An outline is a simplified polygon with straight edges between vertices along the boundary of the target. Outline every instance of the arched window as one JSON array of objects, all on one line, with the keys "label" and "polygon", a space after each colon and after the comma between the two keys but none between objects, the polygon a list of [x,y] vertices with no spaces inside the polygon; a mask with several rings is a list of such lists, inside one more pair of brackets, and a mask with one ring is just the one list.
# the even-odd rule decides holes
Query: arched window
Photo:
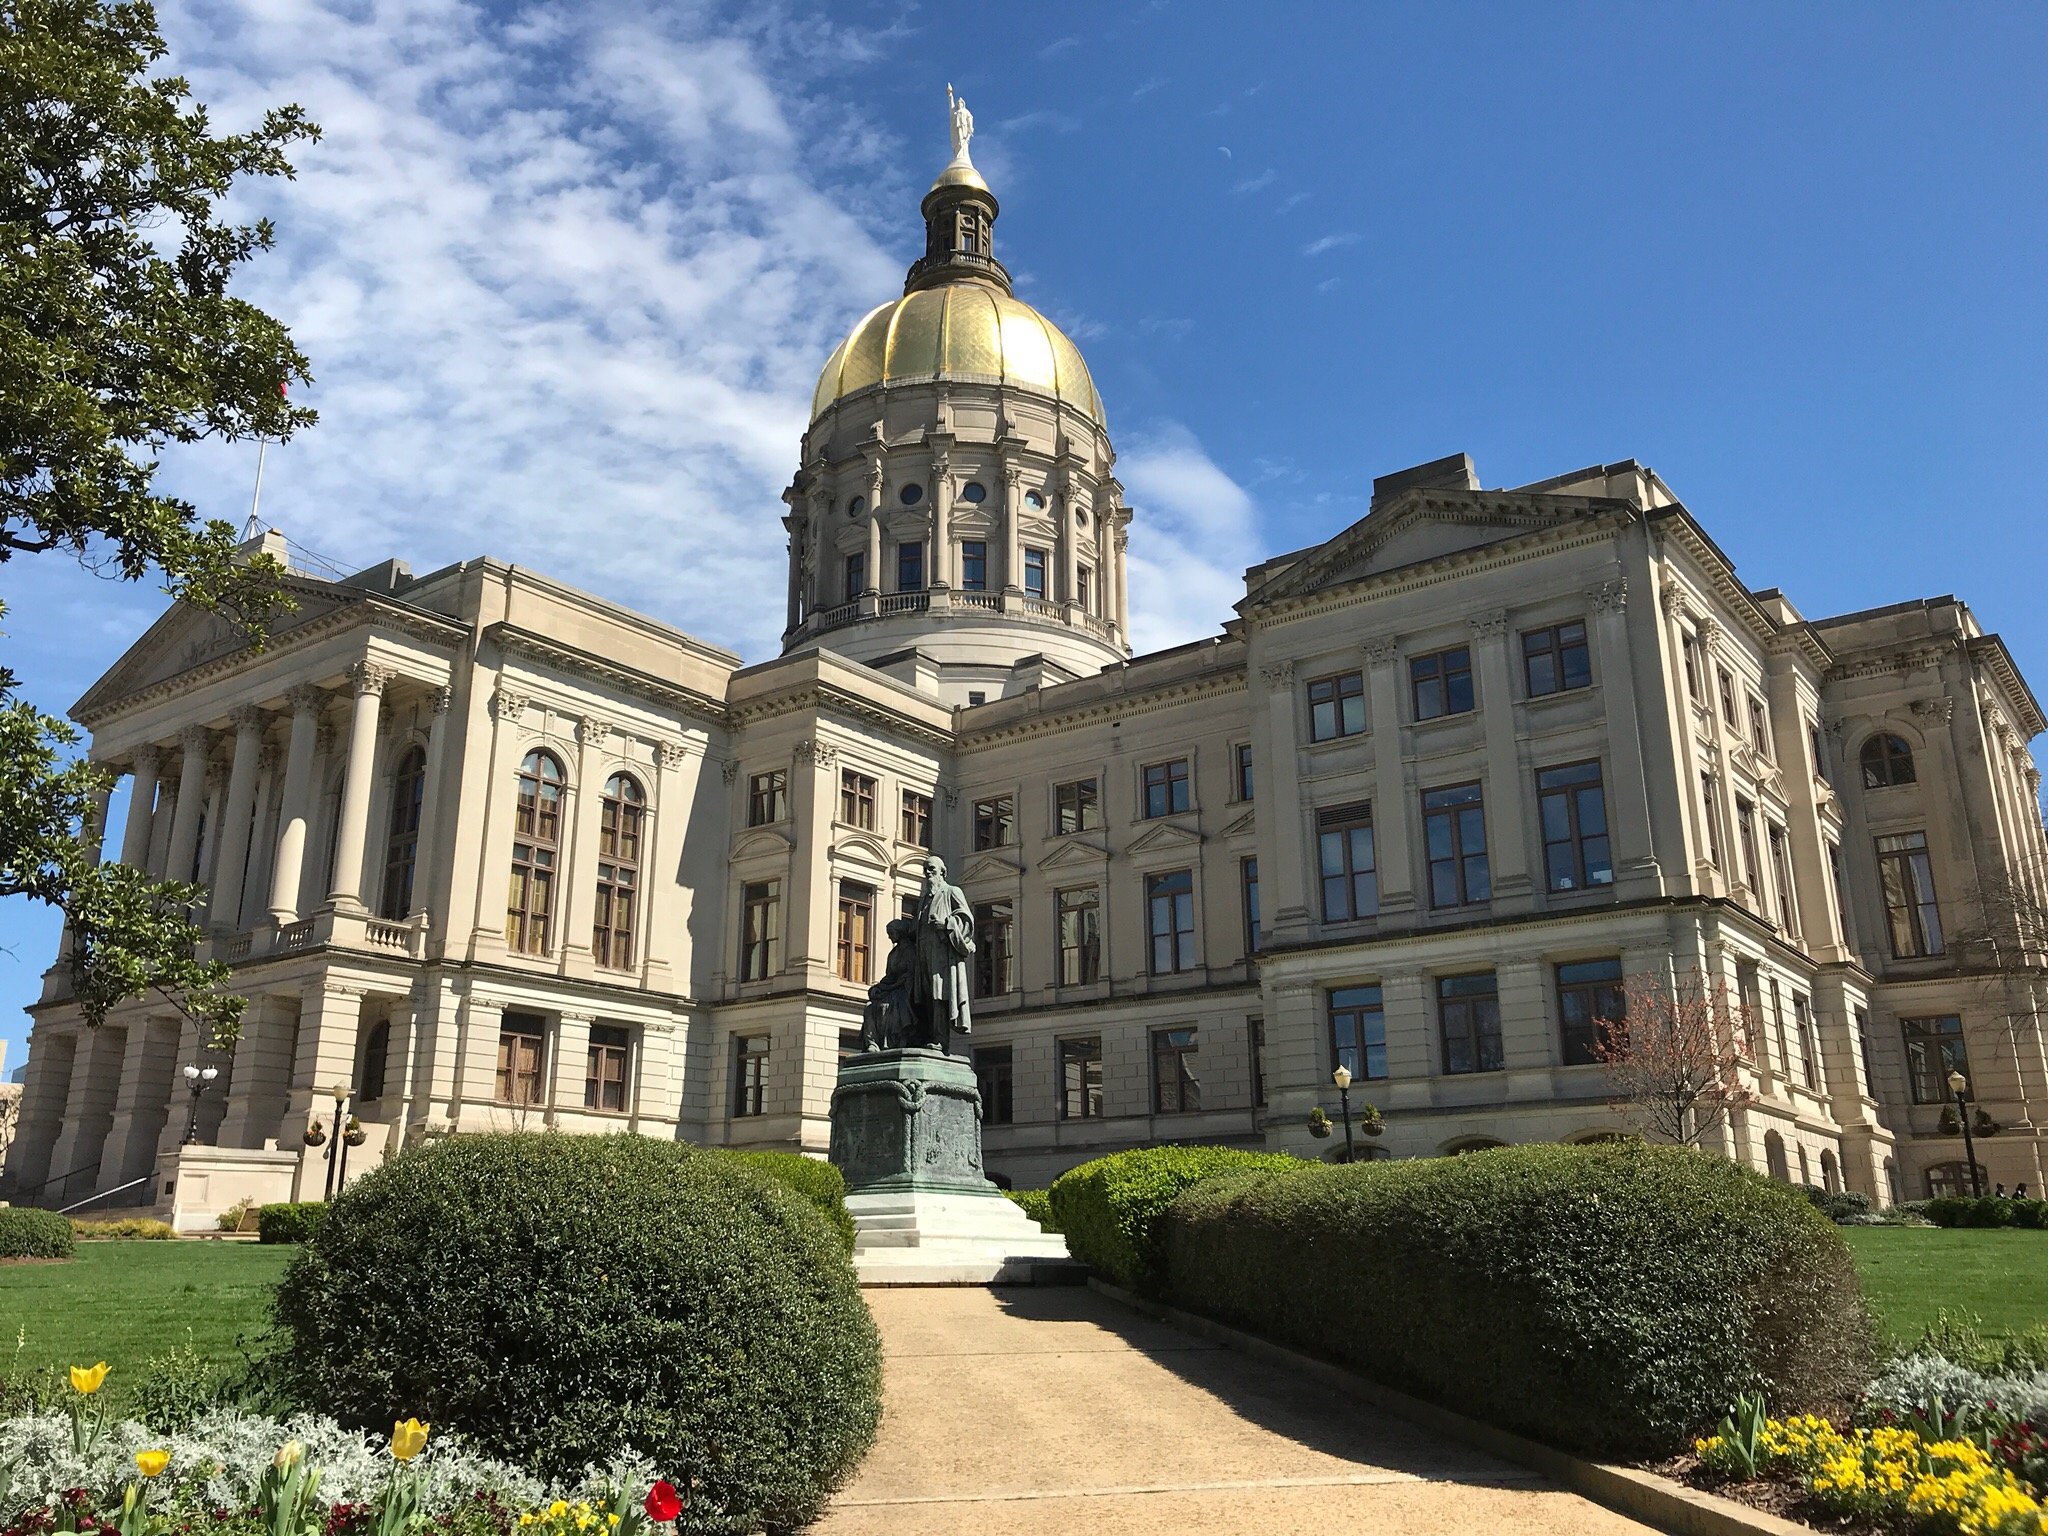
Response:
[{"label": "arched window", "polygon": [[1901,737],[1887,733],[1873,736],[1861,748],[1860,761],[1864,787],[1871,789],[1916,783],[1916,772],[1911,748]]},{"label": "arched window", "polygon": [[1785,1182],[1790,1182],[1789,1165],[1783,1137],[1776,1130],[1767,1133],[1764,1139],[1767,1169],[1770,1176]]},{"label": "arched window", "polygon": [[1832,1150],[1823,1150],[1820,1156],[1820,1164],[1823,1188],[1829,1193],[1841,1193],[1842,1185],[1838,1162]]},{"label": "arched window", "polygon": [[365,1039],[359,1073],[360,1087],[356,1096],[360,1100],[368,1101],[381,1099],[385,1091],[391,1029],[388,1021],[379,1021],[369,1031]]},{"label": "arched window", "polygon": [[[1932,1165],[1924,1173],[1929,1198],[1954,1197],[1967,1197],[1973,1194],[1970,1165],[1962,1160]],[[1978,1185],[1988,1190],[1991,1186],[1982,1166],[1977,1165]]]},{"label": "arched window", "polygon": [[562,765],[550,754],[539,750],[528,753],[520,767],[506,933],[507,947],[516,953],[545,954],[549,947],[564,784]]},{"label": "arched window", "polygon": [[402,920],[410,913],[418,849],[417,845],[425,785],[425,753],[417,744],[404,752],[394,774],[379,913],[385,919]]},{"label": "arched window", "polygon": [[639,867],[645,815],[644,794],[637,782],[626,774],[614,774],[606,783],[602,800],[593,952],[598,965],[622,970],[632,965]]}]

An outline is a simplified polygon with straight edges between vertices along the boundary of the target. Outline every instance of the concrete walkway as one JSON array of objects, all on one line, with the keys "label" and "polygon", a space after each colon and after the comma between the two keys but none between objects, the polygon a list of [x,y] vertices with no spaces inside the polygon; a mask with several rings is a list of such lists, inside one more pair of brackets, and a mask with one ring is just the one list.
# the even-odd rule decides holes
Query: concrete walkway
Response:
[{"label": "concrete walkway", "polygon": [[816,1529],[823,1536],[961,1536],[1211,1532],[1247,1536],[1298,1536],[1317,1530],[1616,1536],[1650,1529],[1546,1483],[1534,1474],[1134,1313],[1085,1288],[955,1288],[866,1291],[881,1331],[885,1358],[885,1416],[877,1446]]}]

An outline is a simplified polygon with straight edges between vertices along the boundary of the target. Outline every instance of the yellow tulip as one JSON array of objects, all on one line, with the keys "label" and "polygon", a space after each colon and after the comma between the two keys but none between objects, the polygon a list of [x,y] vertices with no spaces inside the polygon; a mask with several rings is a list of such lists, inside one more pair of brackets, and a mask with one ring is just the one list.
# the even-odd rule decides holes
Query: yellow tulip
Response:
[{"label": "yellow tulip", "polygon": [[288,1472],[303,1459],[304,1449],[301,1443],[295,1440],[288,1440],[276,1453],[273,1459],[273,1465],[282,1472]]},{"label": "yellow tulip", "polygon": [[69,1368],[70,1383],[74,1390],[83,1395],[90,1395],[98,1391],[106,1378],[110,1368],[104,1360],[89,1368],[74,1365]]},{"label": "yellow tulip", "polygon": [[426,1446],[431,1426],[412,1417],[395,1423],[391,1439],[391,1449],[394,1459],[400,1462],[408,1462]]},{"label": "yellow tulip", "polygon": [[169,1464],[170,1452],[165,1449],[152,1449],[137,1452],[133,1458],[144,1479],[153,1479],[161,1474]]}]

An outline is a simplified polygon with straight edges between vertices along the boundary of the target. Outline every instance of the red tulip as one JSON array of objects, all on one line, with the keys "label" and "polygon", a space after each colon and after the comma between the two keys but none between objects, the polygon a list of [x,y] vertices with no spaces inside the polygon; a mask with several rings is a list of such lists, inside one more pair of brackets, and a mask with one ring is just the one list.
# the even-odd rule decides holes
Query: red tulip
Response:
[{"label": "red tulip", "polygon": [[649,1491],[644,1504],[646,1512],[651,1519],[661,1523],[672,1522],[678,1518],[682,1507],[680,1498],[674,1486],[666,1480],[657,1480]]}]

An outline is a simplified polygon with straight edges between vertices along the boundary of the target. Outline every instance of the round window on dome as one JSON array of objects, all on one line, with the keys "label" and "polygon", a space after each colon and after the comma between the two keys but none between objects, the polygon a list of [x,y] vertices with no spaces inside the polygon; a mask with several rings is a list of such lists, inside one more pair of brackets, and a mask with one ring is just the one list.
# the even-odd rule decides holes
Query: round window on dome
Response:
[{"label": "round window on dome", "polygon": [[962,499],[971,504],[980,504],[985,501],[987,492],[985,486],[978,482],[970,482],[962,489]]},{"label": "round window on dome", "polygon": [[1045,506],[1045,500],[1042,494],[1034,490],[1026,493],[1025,499],[1027,506],[1035,510],[1042,510]]},{"label": "round window on dome", "polygon": [[851,518],[857,518],[866,510],[866,504],[863,496],[855,495],[849,501],[847,505],[847,515]]},{"label": "round window on dome", "polygon": [[904,506],[915,506],[923,497],[923,486],[916,483],[909,483],[902,487],[899,494],[899,499]]}]

